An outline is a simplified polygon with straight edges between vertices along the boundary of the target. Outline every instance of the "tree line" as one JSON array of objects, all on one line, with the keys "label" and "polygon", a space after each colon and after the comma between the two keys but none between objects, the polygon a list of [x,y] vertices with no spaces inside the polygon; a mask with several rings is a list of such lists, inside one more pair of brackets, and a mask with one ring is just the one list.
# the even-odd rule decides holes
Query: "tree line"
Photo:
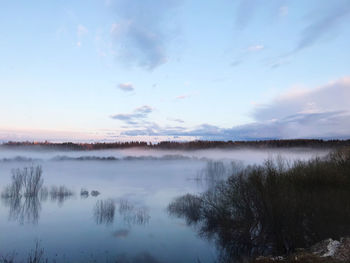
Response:
[{"label": "tree line", "polygon": [[2,144],[2,147],[29,147],[49,149],[74,150],[95,150],[112,149],[139,148],[158,149],[189,150],[220,148],[224,149],[227,148],[277,148],[300,147],[331,148],[335,148],[347,146],[350,146],[350,140],[340,140],[336,139],[332,140],[314,139],[289,139],[287,140],[261,140],[239,141],[218,141],[200,140],[184,142],[168,141],[163,141],[156,143],[141,141],[119,142],[78,143],[68,142],[58,143],[54,143],[46,141],[44,142],[38,142],[30,141],[20,142],[10,141]]}]

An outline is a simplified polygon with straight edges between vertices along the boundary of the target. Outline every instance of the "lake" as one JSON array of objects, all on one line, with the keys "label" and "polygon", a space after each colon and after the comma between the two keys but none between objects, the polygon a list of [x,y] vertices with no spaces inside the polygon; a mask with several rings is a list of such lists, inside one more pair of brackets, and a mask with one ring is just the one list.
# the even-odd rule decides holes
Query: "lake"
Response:
[{"label": "lake", "polygon": [[48,190],[35,198],[22,198],[15,200],[2,196],[0,204],[0,256],[15,254],[16,259],[25,259],[38,242],[45,255],[50,261],[62,262],[215,262],[218,253],[214,242],[200,237],[193,227],[186,225],[184,220],[170,215],[167,210],[168,205],[177,197],[189,193],[195,194],[203,192],[208,187],[198,176],[209,160],[240,161],[246,164],[262,163],[266,158],[280,155],[291,160],[324,155],[327,151],[320,151],[300,149],[272,151],[264,150],[237,150],[165,151],[131,149],[127,150],[77,151],[71,152],[14,150],[0,149],[0,187],[2,192],[11,182],[11,170],[20,168],[41,166],[42,170],[43,187]]}]

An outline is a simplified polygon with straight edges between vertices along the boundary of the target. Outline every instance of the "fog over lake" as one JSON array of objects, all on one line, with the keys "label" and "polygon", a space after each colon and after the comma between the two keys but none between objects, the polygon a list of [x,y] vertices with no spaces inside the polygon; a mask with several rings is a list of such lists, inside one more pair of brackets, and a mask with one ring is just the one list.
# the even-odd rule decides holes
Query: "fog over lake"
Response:
[{"label": "fog over lake", "polygon": [[183,151],[179,150],[160,150],[136,148],[109,150],[72,151],[29,149],[9,149],[4,147],[0,149],[0,160],[7,161],[18,159],[51,160],[87,158],[106,158],[111,157],[117,159],[128,159],[128,157],[132,158],[141,159],[153,158],[158,159],[180,159],[180,157],[188,159],[201,159],[224,160],[240,160],[247,164],[260,163],[267,158],[280,155],[288,159],[307,159],[313,156],[325,155],[329,151],[325,150],[319,150],[307,148],[269,149],[264,148],[260,150],[248,149],[220,149],[198,150],[187,150]]},{"label": "fog over lake", "polygon": [[[325,155],[328,151],[319,151],[310,149],[248,150],[209,150],[187,151],[145,150],[140,149],[85,151],[10,150],[2,148],[0,152],[0,183],[2,195],[0,205],[0,254],[5,255],[15,252],[18,258],[26,257],[36,242],[40,242],[46,256],[59,262],[87,262],[91,261],[108,262],[117,259],[122,262],[214,262],[217,256],[215,244],[209,240],[200,238],[193,228],[186,225],[184,220],[169,215],[167,207],[176,197],[189,193],[202,193],[208,186],[200,181],[199,175],[209,160],[239,161],[245,164],[261,163],[268,158],[281,156],[289,160],[301,159],[305,160],[312,157]],[[40,165],[42,169],[43,191],[34,198],[25,197],[15,200],[3,192],[10,183],[13,169],[28,167],[36,167]]]}]

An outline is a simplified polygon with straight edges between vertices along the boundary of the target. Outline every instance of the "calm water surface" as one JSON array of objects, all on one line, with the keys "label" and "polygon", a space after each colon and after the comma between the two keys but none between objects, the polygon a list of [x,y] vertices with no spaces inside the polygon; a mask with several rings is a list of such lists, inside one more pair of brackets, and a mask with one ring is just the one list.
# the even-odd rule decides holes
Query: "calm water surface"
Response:
[{"label": "calm water surface", "polygon": [[[16,252],[18,259],[25,258],[38,240],[45,252],[45,256],[58,262],[87,262],[91,261],[110,262],[118,258],[120,262],[199,262],[214,262],[217,256],[215,244],[199,237],[193,229],[185,224],[184,220],[169,216],[167,206],[174,198],[189,193],[199,193],[205,190],[205,185],[195,180],[201,170],[207,162],[198,158],[228,157],[232,159],[239,159],[239,152],[230,153],[208,152],[187,153],[187,157],[197,157],[197,159],[154,160],[121,160],[107,161],[51,160],[57,156],[68,156],[72,157],[93,156],[122,158],[126,156],[143,156],[147,154],[129,150],[125,152],[118,151],[80,152],[63,153],[51,152],[0,151],[0,181],[1,191],[11,182],[11,169],[38,165],[42,165],[44,184],[49,190],[53,186],[63,186],[73,191],[74,195],[63,198],[54,198],[50,196],[29,200],[22,199],[19,203],[2,198],[0,204],[0,255]],[[271,154],[266,152],[251,153],[241,152],[241,160],[248,162],[260,162]],[[315,155],[315,152],[285,153],[288,158],[308,158]],[[81,196],[80,192],[82,188],[100,191],[99,196]],[[158,159],[165,155],[180,153],[160,152],[146,153]],[[111,202],[115,207],[114,211],[105,212],[104,210]],[[15,161],[16,155],[32,159],[28,161]]]}]

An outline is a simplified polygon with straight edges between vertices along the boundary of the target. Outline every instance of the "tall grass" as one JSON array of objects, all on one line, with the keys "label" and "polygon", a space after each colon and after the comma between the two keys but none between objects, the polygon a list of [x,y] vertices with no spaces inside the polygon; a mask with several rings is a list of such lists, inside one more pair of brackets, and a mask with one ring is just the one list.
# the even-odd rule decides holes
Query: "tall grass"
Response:
[{"label": "tall grass", "polygon": [[5,188],[5,189],[1,194],[1,198],[12,198],[24,196],[25,197],[37,197],[43,185],[42,170],[41,166],[33,166],[20,169],[16,169],[12,170],[11,184]]},{"label": "tall grass", "polygon": [[237,161],[233,161],[229,163],[225,163],[221,161],[213,161],[211,160],[207,162],[205,167],[199,171],[196,178],[195,178],[197,181],[204,182],[206,187],[210,189],[214,187],[219,183],[222,181],[226,180],[228,177],[234,173],[236,173],[244,168],[243,162]]},{"label": "tall grass", "polygon": [[68,189],[68,188],[63,185],[59,186],[52,186],[49,193],[50,197],[50,199],[53,201],[57,201],[59,204],[63,204],[64,201],[74,195],[74,192]]},{"label": "tall grass", "polygon": [[14,253],[6,256],[0,255],[0,263],[13,263],[17,262],[26,263],[47,263],[49,262],[47,258],[45,258],[44,253],[44,249],[40,246],[40,242],[38,241],[36,241],[35,248],[31,250],[27,257],[24,261],[16,260],[16,254]]},{"label": "tall grass", "polygon": [[145,225],[149,223],[150,217],[148,208],[144,206],[140,207],[135,206],[126,199],[120,199],[118,202],[119,206],[119,210],[118,208],[119,213],[122,217],[123,221],[128,225]]},{"label": "tall grass", "polygon": [[104,224],[108,225],[113,223],[114,219],[115,211],[115,204],[113,200],[112,199],[109,199],[105,200],[99,200],[97,201],[93,211],[94,217],[96,224]]},{"label": "tall grass", "polygon": [[337,239],[343,236],[350,235],[350,149],[343,149],[332,153],[324,158],[317,158],[307,161],[297,161],[290,163],[280,158],[273,160],[268,160],[262,165],[255,165],[239,170],[225,181],[218,184],[213,188],[200,195],[187,195],[179,198],[169,205],[168,209],[171,214],[185,218],[188,224],[195,225],[202,236],[215,239],[222,251],[222,260],[229,262],[235,257],[244,255],[281,254],[293,252],[297,247],[307,247],[325,238],[332,238]]},{"label": "tall grass", "polygon": [[20,169],[13,169],[11,172],[11,183],[5,187],[0,196],[5,205],[9,207],[9,220],[18,221],[20,224],[29,223],[37,224],[39,219],[41,208],[41,201],[46,201],[49,195],[52,201],[57,201],[61,205],[65,200],[74,195],[75,194],[64,186],[52,186],[50,192],[47,187],[43,186],[44,181],[42,177],[43,172],[41,166],[32,166]]}]

